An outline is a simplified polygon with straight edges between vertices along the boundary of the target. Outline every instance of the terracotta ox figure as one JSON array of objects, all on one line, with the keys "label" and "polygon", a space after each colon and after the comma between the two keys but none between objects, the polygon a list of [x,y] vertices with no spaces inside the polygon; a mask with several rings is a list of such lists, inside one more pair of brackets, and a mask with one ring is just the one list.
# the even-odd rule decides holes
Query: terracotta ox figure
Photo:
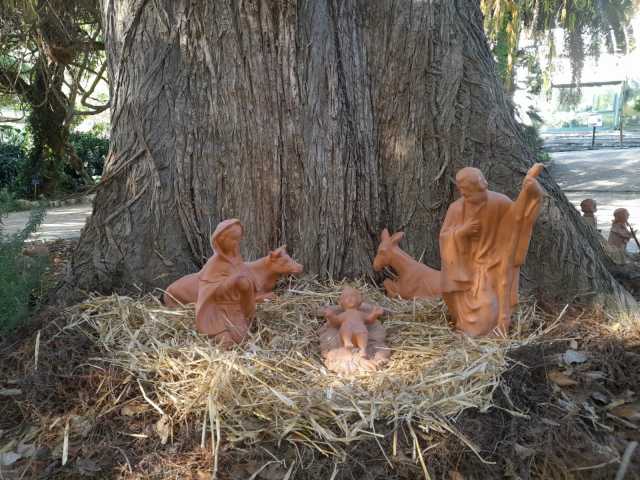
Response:
[{"label": "terracotta ox figure", "polygon": [[404,232],[397,232],[391,236],[388,230],[384,229],[381,235],[381,241],[373,265],[374,271],[380,271],[388,266],[392,268],[398,276],[397,280],[388,279],[384,280],[384,285],[387,295],[391,297],[400,297],[404,299],[434,299],[441,296],[441,272],[431,268],[412,258],[399,247],[399,243],[404,236]]}]

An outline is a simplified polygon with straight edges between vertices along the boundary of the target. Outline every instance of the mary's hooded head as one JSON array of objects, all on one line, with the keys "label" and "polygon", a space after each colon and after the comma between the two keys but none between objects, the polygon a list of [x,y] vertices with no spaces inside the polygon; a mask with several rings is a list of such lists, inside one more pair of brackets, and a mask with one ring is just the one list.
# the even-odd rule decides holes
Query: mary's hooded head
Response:
[{"label": "mary's hooded head", "polygon": [[242,262],[237,245],[238,241],[232,240],[230,242],[225,234],[234,226],[238,226],[242,235],[242,225],[238,219],[228,219],[219,223],[211,237],[211,244],[215,254],[209,259],[200,274],[200,279],[211,282],[216,280],[221,276],[225,276],[230,273],[229,268],[233,265]]}]

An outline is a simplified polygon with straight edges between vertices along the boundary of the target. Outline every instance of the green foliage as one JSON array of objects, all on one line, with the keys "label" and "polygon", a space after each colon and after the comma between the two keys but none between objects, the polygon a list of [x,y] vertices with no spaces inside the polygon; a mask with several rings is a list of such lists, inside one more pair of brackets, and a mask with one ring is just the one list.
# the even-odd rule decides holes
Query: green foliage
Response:
[{"label": "green foliage", "polygon": [[54,195],[61,190],[74,190],[79,185],[93,185],[90,175],[79,165],[68,142],[69,133],[74,124],[79,123],[83,115],[100,113],[109,107],[96,98],[98,86],[107,82],[99,0],[5,0],[0,3],[0,102],[19,103],[22,112],[29,112],[27,121],[33,139],[22,171],[20,188],[29,195],[36,192],[32,187],[32,178],[39,178],[38,194]]},{"label": "green foliage", "polygon": [[[55,159],[46,147],[42,148],[43,153],[42,157],[30,157],[32,142],[38,140],[38,136],[31,135],[29,130],[22,131],[11,127],[0,126],[0,189],[5,189],[20,197],[29,196],[32,189],[32,177],[40,175],[44,172],[52,177],[59,179],[59,191],[73,192],[83,188],[84,184],[74,170]],[[98,123],[90,132],[75,132],[70,134],[69,141],[91,176],[101,176],[105,158],[109,147],[109,141],[106,137],[107,127]]]},{"label": "green foliage", "polygon": [[16,145],[0,143],[0,188],[9,189],[7,188],[15,189],[16,185],[16,181],[20,173],[24,166],[26,159],[25,153],[20,147]]},{"label": "green foliage", "polygon": [[105,160],[109,147],[109,140],[102,136],[97,135],[92,131],[90,132],[75,132],[70,135],[70,142],[73,146],[77,154],[86,165],[88,171],[91,176],[101,176]]},{"label": "green foliage", "polygon": [[535,52],[527,51],[521,56],[519,58],[520,63],[525,66],[528,73],[526,80],[527,88],[527,92],[533,95],[538,95],[543,91],[545,79],[544,74],[537,56]]},{"label": "green foliage", "polygon": [[1,232],[1,225],[3,217],[10,212],[18,209],[18,203],[14,193],[6,188],[0,188],[0,234]]},{"label": "green foliage", "polygon": [[17,183],[20,173],[24,168],[26,161],[29,142],[28,135],[24,132],[12,127],[4,126],[0,126],[0,189],[7,189],[16,192],[19,190]]},{"label": "green foliage", "polygon": [[24,150],[28,150],[31,141],[27,131],[18,129],[10,126],[4,125],[0,125],[0,143],[9,144],[13,145],[18,146]]},{"label": "green foliage", "polygon": [[493,48],[493,53],[497,63],[499,74],[507,91],[512,92],[515,86],[512,73],[515,58],[514,54],[517,48],[519,29],[518,32],[513,32],[514,20],[514,12],[509,11],[503,16],[501,24],[496,33],[496,41]]},{"label": "green foliage", "polygon": [[[625,53],[634,48],[633,37],[630,21],[637,8],[637,3],[632,0],[481,0],[481,6],[485,19],[485,29],[490,39],[494,44],[494,51],[499,67],[499,71],[507,88],[513,80],[514,68],[518,54],[518,45],[520,33],[524,31],[538,41],[546,37],[549,44],[549,52],[547,69],[551,70],[553,61],[556,54],[553,38],[553,29],[560,28],[565,31],[565,48],[571,62],[573,83],[579,83],[584,63],[585,54],[598,55],[603,47],[609,52]],[[589,38],[589,44],[585,44],[585,38]]]},{"label": "green foliage", "polygon": [[549,161],[550,157],[548,153],[543,150],[544,142],[540,136],[539,133],[538,127],[534,125],[523,125],[523,132],[524,138],[526,143],[536,155],[536,161],[544,163]]},{"label": "green foliage", "polygon": [[[7,332],[26,321],[34,305],[33,294],[42,284],[42,276],[48,265],[48,257],[27,257],[22,254],[25,241],[32,232],[36,230],[43,220],[45,215],[44,205],[32,211],[26,227],[20,233],[4,236],[0,230],[0,286],[0,332]],[[2,204],[0,198],[0,210]]]}]

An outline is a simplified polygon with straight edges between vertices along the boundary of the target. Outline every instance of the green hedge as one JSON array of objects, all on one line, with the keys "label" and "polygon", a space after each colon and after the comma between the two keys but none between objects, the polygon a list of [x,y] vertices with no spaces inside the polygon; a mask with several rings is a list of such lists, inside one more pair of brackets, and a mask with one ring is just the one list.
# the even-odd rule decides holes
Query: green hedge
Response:
[{"label": "green hedge", "polygon": [[101,176],[103,171],[104,163],[109,147],[109,140],[90,132],[75,132],[70,135],[70,141],[79,156],[87,166],[90,176]]},{"label": "green hedge", "polygon": [[[31,188],[31,176],[28,171],[28,153],[30,146],[30,138],[28,133],[8,126],[0,126],[0,189],[4,188],[19,196],[25,195]],[[105,159],[109,148],[109,141],[98,129],[94,132],[71,132],[69,139],[76,152],[85,165],[90,175],[94,177],[101,177]],[[61,186],[62,190],[72,192],[77,190],[81,185],[80,180],[75,172],[70,167],[66,166],[61,174],[64,180]]]},{"label": "green hedge", "polygon": [[13,127],[7,126],[0,126],[0,189],[7,189],[15,193],[18,188],[18,179],[20,174],[26,166],[27,156],[27,149],[29,148],[28,137],[26,133]]}]

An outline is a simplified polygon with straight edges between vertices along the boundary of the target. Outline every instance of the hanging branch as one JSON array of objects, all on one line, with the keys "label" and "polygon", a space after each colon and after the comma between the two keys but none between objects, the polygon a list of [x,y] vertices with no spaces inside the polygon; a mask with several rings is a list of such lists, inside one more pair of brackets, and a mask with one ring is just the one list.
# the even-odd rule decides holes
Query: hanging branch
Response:
[{"label": "hanging branch", "polygon": [[[600,52],[602,45],[610,52],[626,53],[633,44],[633,36],[629,34],[630,20],[638,8],[638,2],[629,0],[481,0],[481,7],[485,17],[485,29],[489,38],[494,45],[494,53],[497,58],[504,83],[508,87],[513,81],[515,59],[519,52],[518,40],[522,31],[539,40],[546,36],[551,40],[551,33],[554,28],[564,29],[566,48],[571,64],[573,82],[578,84],[581,77],[585,54],[584,35],[590,35],[591,41],[589,52],[596,55]],[[554,45],[550,44],[549,62],[547,66],[548,74],[556,54]]]}]

